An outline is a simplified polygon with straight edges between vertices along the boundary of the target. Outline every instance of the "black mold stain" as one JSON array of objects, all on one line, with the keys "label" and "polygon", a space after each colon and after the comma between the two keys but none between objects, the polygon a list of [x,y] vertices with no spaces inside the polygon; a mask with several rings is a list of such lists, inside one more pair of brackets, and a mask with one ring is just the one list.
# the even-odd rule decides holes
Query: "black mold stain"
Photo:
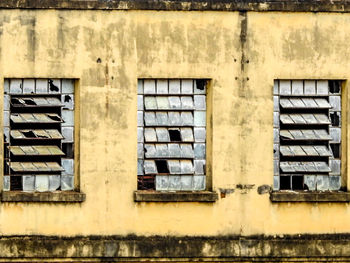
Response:
[{"label": "black mold stain", "polygon": [[239,12],[239,13],[241,21],[241,27],[240,25],[241,30],[240,34],[240,38],[241,52],[242,50],[241,57],[241,71],[244,72],[245,61],[248,61],[245,59],[245,55],[244,51],[245,45],[247,38],[247,12],[241,12],[243,11]]},{"label": "black mold stain", "polygon": [[[240,10],[239,15],[241,21],[240,28],[240,41],[241,57],[240,62],[241,76],[245,76],[245,65],[248,60],[246,57],[245,48],[246,50],[247,34],[248,20],[246,11],[241,11]],[[246,78],[242,77],[239,89],[239,96],[242,97],[246,97],[245,84],[245,79]]]},{"label": "black mold stain", "polygon": [[253,189],[255,185],[253,184],[237,184],[236,187],[237,189],[244,190],[249,190]]},{"label": "black mold stain", "polygon": [[271,188],[269,185],[263,185],[259,186],[257,190],[258,194],[260,194],[260,195],[269,193],[272,189]]}]

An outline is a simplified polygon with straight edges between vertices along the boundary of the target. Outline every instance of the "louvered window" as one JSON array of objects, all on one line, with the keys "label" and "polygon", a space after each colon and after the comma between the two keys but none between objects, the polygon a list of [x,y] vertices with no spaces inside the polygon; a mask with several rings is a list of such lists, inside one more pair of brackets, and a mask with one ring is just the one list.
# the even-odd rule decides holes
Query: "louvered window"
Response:
[{"label": "louvered window", "polygon": [[138,190],[148,190],[152,189],[165,191],[170,190],[184,191],[187,190],[204,190],[206,183],[205,171],[206,157],[206,80],[194,80],[190,79],[178,80],[139,80],[138,89]]},{"label": "louvered window", "polygon": [[3,191],[10,191],[41,192],[62,190],[73,190],[74,186],[74,81],[67,79],[5,79],[4,84],[4,181]]},{"label": "louvered window", "polygon": [[274,86],[274,190],[316,190],[320,191],[331,190],[340,190],[341,186],[341,179],[340,175],[341,167],[341,98],[342,82],[337,80],[276,80]]}]

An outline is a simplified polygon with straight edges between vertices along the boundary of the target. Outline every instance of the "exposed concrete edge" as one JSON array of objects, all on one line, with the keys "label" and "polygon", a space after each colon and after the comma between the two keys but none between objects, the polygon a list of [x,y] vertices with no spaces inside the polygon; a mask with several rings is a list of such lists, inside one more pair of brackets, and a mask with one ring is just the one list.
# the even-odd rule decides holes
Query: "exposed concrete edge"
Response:
[{"label": "exposed concrete edge", "polygon": [[181,10],[185,11],[190,10],[206,11],[210,10],[215,11],[276,11],[301,12],[350,12],[350,2],[342,0],[338,1],[325,0],[315,1],[310,0],[300,1],[295,0],[285,1],[266,1],[252,0],[248,1],[220,0],[216,1],[210,0],[196,0],[192,1],[186,0],[123,0],[125,1],[115,0],[103,1],[97,0],[16,0],[0,0],[0,8],[21,9],[71,9],[112,10]]},{"label": "exposed concrete edge", "polygon": [[350,202],[350,193],[348,192],[300,192],[280,191],[278,192],[271,192],[270,195],[270,200],[273,202]]},{"label": "exposed concrete edge", "polygon": [[31,193],[11,191],[3,191],[1,194],[1,202],[81,202],[85,201],[86,197],[85,193],[71,191],[53,192],[45,192],[37,193],[39,192]]},{"label": "exposed concrete edge", "polygon": [[134,191],[134,201],[137,202],[215,202],[218,198],[218,194],[215,192],[206,191],[192,192],[170,192],[150,191]]},{"label": "exposed concrete edge", "polygon": [[346,261],[350,261],[350,234],[330,234],[328,235],[305,235],[272,237],[272,236],[229,236],[193,237],[153,236],[149,237],[133,236],[96,236],[74,237],[46,236],[4,236],[0,238],[0,259],[10,258],[14,259],[37,258],[70,258],[74,259],[97,258],[105,262],[107,257],[111,261],[133,261],[169,259],[185,259],[189,260],[200,259],[207,261],[220,259],[224,261],[239,261],[243,260],[276,261],[296,259],[302,259],[306,261],[317,261],[321,259],[331,261],[335,259]]}]

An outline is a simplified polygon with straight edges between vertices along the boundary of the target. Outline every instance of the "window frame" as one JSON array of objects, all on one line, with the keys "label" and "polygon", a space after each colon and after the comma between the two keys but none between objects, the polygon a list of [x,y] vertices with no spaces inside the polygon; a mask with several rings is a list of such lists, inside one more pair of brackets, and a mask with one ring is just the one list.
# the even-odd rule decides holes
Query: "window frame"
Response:
[{"label": "window frame", "polygon": [[[3,88],[2,93],[5,94],[5,80],[18,79],[26,80],[27,79],[44,79],[48,80],[50,79],[69,80],[73,82],[73,86],[74,106],[73,110],[74,118],[73,125],[74,129],[73,134],[73,148],[74,154],[73,158],[74,162],[73,171],[74,182],[72,190],[49,192],[50,191],[41,192],[35,191],[31,192],[15,191],[3,191],[4,175],[4,167],[2,165],[2,172],[0,180],[1,201],[4,202],[72,202],[72,203],[85,201],[86,197],[85,193],[80,191],[80,113],[80,83],[78,78],[55,76],[45,77],[29,76],[4,76],[1,83]],[[4,137],[2,136],[2,163],[4,165]],[[4,117],[2,117],[2,123],[4,128]],[[2,104],[2,112],[4,112],[4,104]],[[62,95],[61,91],[60,95]]]},{"label": "window frame", "polygon": [[[341,151],[340,156],[341,164],[340,173],[341,187],[339,191],[315,191],[283,190],[277,189],[275,179],[275,171],[273,174],[273,185],[272,190],[270,193],[270,200],[273,202],[350,202],[350,192],[348,192],[350,182],[347,173],[347,149],[348,145],[347,141],[348,107],[349,103],[348,101],[347,80],[342,78],[302,78],[298,79],[288,78],[277,78],[274,80],[273,91],[273,108],[275,112],[275,96],[278,96],[278,101],[280,97],[277,88],[276,83],[281,80],[300,81],[305,81],[309,80],[316,81],[320,80],[335,81],[340,81],[341,97],[341,119],[340,117],[341,125]],[[275,157],[273,154],[273,164],[275,168]],[[273,125],[273,126],[275,130],[275,125]],[[275,147],[273,147],[274,151]]]},{"label": "window frame", "polygon": [[[218,194],[212,190],[213,185],[212,182],[212,113],[212,104],[213,97],[212,84],[212,80],[208,78],[188,77],[185,78],[181,77],[177,78],[171,77],[167,78],[161,77],[162,78],[152,77],[153,78],[145,77],[138,77],[137,80],[137,88],[139,85],[139,80],[182,80],[186,79],[195,80],[206,80],[206,143],[206,154],[205,161],[206,159],[205,174],[205,189],[203,190],[195,191],[191,190],[187,191],[176,191],[138,190],[134,190],[134,201],[137,202],[214,202],[218,200]],[[137,90],[137,95],[139,95],[138,88]],[[134,163],[137,163],[136,159]]]}]

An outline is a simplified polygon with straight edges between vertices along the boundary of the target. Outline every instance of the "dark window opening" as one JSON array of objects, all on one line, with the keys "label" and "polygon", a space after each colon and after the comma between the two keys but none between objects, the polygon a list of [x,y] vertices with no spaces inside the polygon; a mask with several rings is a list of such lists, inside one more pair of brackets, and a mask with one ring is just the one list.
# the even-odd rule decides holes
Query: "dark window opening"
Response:
[{"label": "dark window opening", "polygon": [[331,80],[330,79],[329,84],[330,93],[339,93],[340,91],[340,81],[335,80]]},{"label": "dark window opening", "polygon": [[206,85],[206,82],[208,81],[204,80],[200,79],[202,80],[196,80],[196,83],[197,89],[202,90],[204,90]]},{"label": "dark window opening", "polygon": [[39,138],[50,138],[48,136],[44,135],[37,134],[36,136]]},{"label": "dark window opening", "polygon": [[48,115],[49,118],[55,121],[61,121],[61,120],[58,116],[52,115]]},{"label": "dark window opening", "polygon": [[25,137],[30,138],[34,138],[37,136],[31,131],[22,131],[22,133]]},{"label": "dark window opening", "polygon": [[[4,175],[9,175],[10,174],[9,169],[9,167],[7,163],[7,160],[6,161],[5,159],[3,164],[4,166]],[[6,160],[8,158],[9,155],[8,150],[6,152],[8,153],[5,155]]]},{"label": "dark window opening", "polygon": [[23,99],[24,102],[28,105],[33,105],[33,106],[37,105],[33,100],[27,99]]},{"label": "dark window opening", "polygon": [[10,179],[10,190],[13,191],[18,191],[22,190],[22,176],[11,176]]},{"label": "dark window opening", "polygon": [[169,173],[169,170],[167,165],[167,161],[165,160],[157,160],[155,161],[158,173]]},{"label": "dark window opening", "polygon": [[155,177],[152,175],[148,175],[150,176],[138,176],[138,189],[140,190],[144,190],[155,189]]},{"label": "dark window opening", "polygon": [[330,144],[330,145],[334,158],[340,158],[340,144]]},{"label": "dark window opening", "polygon": [[73,99],[68,95],[65,95],[64,100],[64,102],[69,102]]},{"label": "dark window opening", "polygon": [[339,126],[340,124],[340,118],[338,113],[334,112],[332,113],[330,113],[331,123],[332,121],[332,126]]},{"label": "dark window opening", "polygon": [[295,190],[303,190],[303,177],[301,176],[293,176],[292,179],[292,189]]},{"label": "dark window opening", "polygon": [[22,104],[18,99],[14,98],[12,98],[11,101],[12,104],[17,105],[15,104],[19,105],[17,104],[22,105]]},{"label": "dark window opening", "polygon": [[59,88],[55,85],[53,84],[53,80],[49,79],[48,81],[49,83],[49,87],[50,91],[57,92],[59,92]]},{"label": "dark window opening", "polygon": [[63,143],[62,146],[62,150],[65,154],[66,158],[74,158],[74,148],[73,143]]},{"label": "dark window opening", "polygon": [[170,141],[174,142],[177,141],[181,141],[181,135],[179,130],[169,130]]},{"label": "dark window opening", "polygon": [[290,190],[291,188],[290,176],[280,176],[280,189],[283,190]]}]

